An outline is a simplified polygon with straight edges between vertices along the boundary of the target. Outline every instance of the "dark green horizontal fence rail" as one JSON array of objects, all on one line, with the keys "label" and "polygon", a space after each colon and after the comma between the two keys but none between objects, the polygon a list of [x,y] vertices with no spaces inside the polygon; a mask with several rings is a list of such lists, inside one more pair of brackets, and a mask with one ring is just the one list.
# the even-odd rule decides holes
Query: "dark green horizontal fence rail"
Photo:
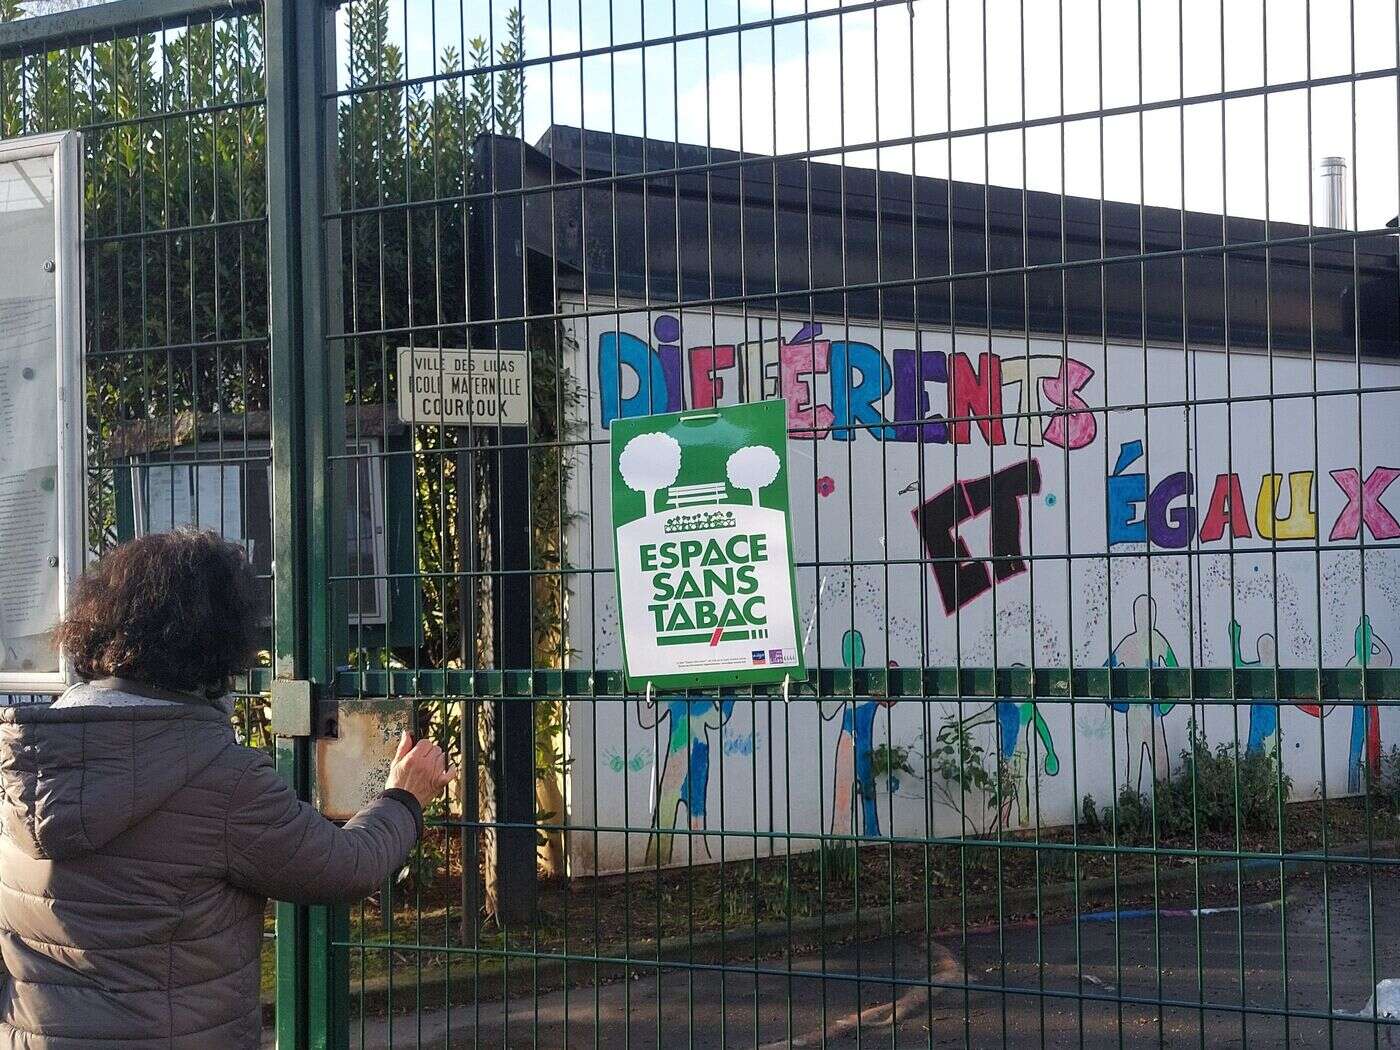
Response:
[{"label": "dark green horizontal fence rail", "polygon": [[257,13],[260,4],[233,0],[110,0],[105,3],[56,14],[27,18],[4,24],[0,34],[0,53],[10,57],[27,53],[52,52],[65,47],[91,46],[95,42],[119,38],[128,39],[169,29],[179,29],[217,19]]},{"label": "dark green horizontal fence rail", "polygon": [[[1393,669],[1325,669],[1115,668],[965,668],[819,669],[810,682],[788,688],[791,699],[903,696],[938,698],[1015,696],[1058,701],[1101,701],[1105,699],[1173,699],[1202,705],[1239,703],[1238,698],[1258,698],[1286,703],[1322,700],[1363,702],[1400,699],[1400,671]],[[515,671],[413,670],[340,671],[334,693],[340,699],[391,697],[471,698],[476,697],[545,698],[636,697],[636,692],[625,689],[622,672],[615,670],[527,670]],[[782,698],[781,685],[745,687],[736,694]],[[249,690],[264,693],[270,686],[270,674],[254,672]]]}]

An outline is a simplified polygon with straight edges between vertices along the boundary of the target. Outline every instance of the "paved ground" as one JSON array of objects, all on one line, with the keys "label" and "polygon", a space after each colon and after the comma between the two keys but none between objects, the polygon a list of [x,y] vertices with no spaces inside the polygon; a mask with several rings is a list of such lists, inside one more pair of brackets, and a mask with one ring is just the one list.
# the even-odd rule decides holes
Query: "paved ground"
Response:
[{"label": "paved ground", "polygon": [[[545,994],[536,1005],[527,998],[423,1015],[370,1022],[352,1034],[352,1046],[367,1050],[392,1047],[728,1047],[1198,1047],[1213,1050],[1283,1046],[1354,1048],[1388,1046],[1389,1026],[1305,1016],[1279,1017],[1277,1011],[1356,1014],[1364,1007],[1376,977],[1400,976],[1400,874],[1378,872],[1369,883],[1364,875],[1333,875],[1325,895],[1320,876],[1290,877],[1287,907],[1279,907],[1277,885],[1248,887],[1244,907],[1198,914],[1173,902],[1162,909],[1059,918],[943,938],[944,951],[897,938],[870,940],[792,959],[760,962],[761,973],[712,970],[661,973],[643,973],[626,982]],[[931,974],[960,983],[965,959],[968,988],[929,992],[915,984]],[[1286,941],[1288,979],[1282,977]]]}]

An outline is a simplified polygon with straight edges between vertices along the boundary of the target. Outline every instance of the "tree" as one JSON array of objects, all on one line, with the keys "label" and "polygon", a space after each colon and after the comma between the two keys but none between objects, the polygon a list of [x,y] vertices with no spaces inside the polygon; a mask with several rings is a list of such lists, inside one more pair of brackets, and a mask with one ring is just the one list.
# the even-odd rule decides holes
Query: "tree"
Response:
[{"label": "tree", "polygon": [[[338,116],[342,265],[347,392],[347,404],[373,410],[395,401],[394,353],[400,344],[469,347],[467,245],[472,208],[491,205],[471,199],[478,142],[484,134],[520,135],[524,109],[524,24],[518,9],[506,11],[503,39],[494,52],[485,38],[467,40],[465,56],[452,46],[442,49],[431,86],[418,81],[404,87],[404,53],[391,37],[388,0],[354,0],[348,12],[350,91],[342,96]],[[414,428],[414,504],[419,636],[411,652],[359,655],[361,664],[391,659],[426,667],[493,666],[492,569],[495,563],[489,490],[492,453],[459,428]],[[561,331],[553,322],[528,324],[533,402],[529,455],[533,637],[534,666],[558,666],[565,658],[563,549],[568,513],[560,495],[567,490],[566,454],[560,442],[578,394],[564,370]],[[558,781],[566,765],[561,701],[534,702],[538,810],[557,823],[564,807]],[[456,760],[463,734],[462,717],[472,718],[484,769],[490,769],[494,736],[489,705],[455,708],[432,703],[423,709],[435,737]],[[554,834],[546,847],[547,864],[562,870],[562,837]],[[491,819],[492,784],[484,777],[482,818]],[[473,623],[462,623],[458,608],[480,610]],[[487,905],[492,911],[494,887],[487,881]],[[470,550],[472,575],[462,575]]]},{"label": "tree", "polygon": [[[97,551],[116,541],[114,438],[124,429],[143,428],[150,439],[190,433],[194,418],[232,418],[267,409],[268,327],[264,86],[261,18],[247,15],[0,61],[0,137],[85,127],[84,185],[86,316],[89,543]],[[0,0],[0,17],[13,18],[19,7],[11,0]]]},{"label": "tree", "polygon": [[[237,446],[254,418],[270,408],[266,78],[262,14],[216,15],[209,21],[0,60],[0,139],[72,127],[84,129],[88,502],[90,547],[100,552],[118,540],[117,476],[126,467],[118,441],[137,430],[148,449],[167,450],[215,423],[234,436],[220,442],[222,456],[263,455]],[[344,59],[349,84],[334,109],[338,177],[327,204],[339,235],[342,314],[329,320],[331,350],[345,353],[345,404],[374,413],[395,402],[394,351],[421,330],[441,346],[467,346],[467,252],[473,164],[480,135],[520,135],[524,108],[524,23],[518,10],[507,11],[498,48],[479,38],[440,52],[432,85],[405,83],[405,55],[391,34],[389,0],[352,0],[340,9],[349,31]],[[452,428],[419,427],[414,433],[414,537],[419,605],[415,643],[407,650],[350,653],[356,665],[491,666],[489,634],[465,639],[457,611],[462,587],[482,587],[471,607],[490,606],[491,541],[484,501],[459,516],[459,501],[482,497],[487,454],[469,453],[468,436]],[[575,395],[563,370],[558,327],[551,323],[529,325],[535,411],[530,430],[532,556],[536,666],[562,661],[565,458],[559,442]],[[538,768],[553,778],[564,763],[560,706],[536,703]],[[431,705],[433,734],[456,751],[463,726],[446,704]],[[480,574],[464,580],[460,517],[473,521]],[[33,11],[18,0],[0,0],[0,19],[9,21]]]},{"label": "tree", "polygon": [[13,21],[23,18],[53,14],[101,4],[109,0],[0,0],[0,22]]}]

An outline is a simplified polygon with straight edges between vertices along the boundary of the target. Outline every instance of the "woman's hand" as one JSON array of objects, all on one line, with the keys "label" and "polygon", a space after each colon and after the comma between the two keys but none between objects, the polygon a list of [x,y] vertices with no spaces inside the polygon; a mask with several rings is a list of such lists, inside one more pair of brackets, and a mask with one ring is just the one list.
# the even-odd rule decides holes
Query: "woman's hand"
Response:
[{"label": "woman's hand", "polygon": [[440,792],[458,776],[456,768],[448,768],[446,758],[442,750],[430,740],[416,740],[406,730],[402,735],[386,781],[385,789],[398,789],[407,791],[414,795],[425,810]]}]

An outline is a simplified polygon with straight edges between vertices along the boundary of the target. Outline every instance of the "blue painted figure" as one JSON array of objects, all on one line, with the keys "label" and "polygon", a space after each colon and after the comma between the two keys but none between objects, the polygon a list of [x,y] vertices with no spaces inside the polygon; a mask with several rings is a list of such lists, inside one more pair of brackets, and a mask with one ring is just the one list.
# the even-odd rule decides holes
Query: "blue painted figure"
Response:
[{"label": "blue painted figure", "polygon": [[658,748],[657,802],[653,812],[653,833],[648,842],[646,862],[668,864],[673,860],[675,830],[680,807],[685,806],[692,839],[697,838],[708,857],[708,846],[705,839],[707,801],[710,765],[710,731],[720,729],[732,715],[735,700],[669,698],[659,701],[648,700],[639,705],[639,721],[644,729],[652,729],[668,719],[670,724],[664,749]]},{"label": "blue painted figure", "polygon": [[[1357,704],[1352,707],[1352,722],[1348,771],[1348,791],[1361,792],[1363,784],[1363,770],[1368,770],[1372,778],[1379,777],[1380,771],[1381,745],[1379,719],[1379,709],[1375,704]],[[1364,615],[1354,634],[1354,655],[1348,663],[1348,667],[1375,668],[1391,667],[1392,653],[1387,643],[1375,635],[1369,617]]]},{"label": "blue painted figure", "polygon": [[1003,761],[1009,761],[1015,754],[1020,736],[1021,720],[1018,703],[1006,700],[998,700],[995,705],[999,733],[1000,745],[999,753]]},{"label": "blue painted figure", "polygon": [[1001,799],[999,819],[1001,826],[1010,827],[1013,809],[1021,827],[1029,822],[1034,780],[1033,764],[1029,759],[1033,732],[1044,751],[1042,767],[1047,775],[1056,776],[1059,770],[1059,761],[1049,728],[1034,702],[1003,699],[971,716],[963,725],[968,729],[995,722],[997,726],[997,749],[1000,762],[999,770],[1006,771],[1011,790]]},{"label": "blue painted figure", "polygon": [[[1109,701],[1112,710],[1126,715],[1125,735],[1128,764],[1126,785],[1141,794],[1144,769],[1150,769],[1157,779],[1166,779],[1170,774],[1170,761],[1166,746],[1163,719],[1176,705],[1169,702],[1114,700]],[[1156,626],[1156,603],[1146,595],[1141,595],[1133,602],[1134,629],[1114,646],[1107,663],[1108,667],[1175,667],[1179,665],[1171,644]]]},{"label": "blue painted figure", "polygon": [[[1265,753],[1277,758],[1278,744],[1279,710],[1275,703],[1253,703],[1250,708],[1250,718],[1246,753]],[[1275,640],[1271,634],[1261,634],[1256,642],[1257,656],[1253,661],[1244,661],[1241,642],[1242,626],[1236,621],[1232,620],[1229,626],[1233,667],[1237,668],[1258,667],[1274,667],[1278,664]]]},{"label": "blue painted figure", "polygon": [[847,707],[842,720],[842,733],[851,735],[853,743],[854,779],[860,801],[862,834],[877,836],[881,834],[876,799],[876,789],[872,758],[875,717],[881,707],[877,702],[867,701]]}]

